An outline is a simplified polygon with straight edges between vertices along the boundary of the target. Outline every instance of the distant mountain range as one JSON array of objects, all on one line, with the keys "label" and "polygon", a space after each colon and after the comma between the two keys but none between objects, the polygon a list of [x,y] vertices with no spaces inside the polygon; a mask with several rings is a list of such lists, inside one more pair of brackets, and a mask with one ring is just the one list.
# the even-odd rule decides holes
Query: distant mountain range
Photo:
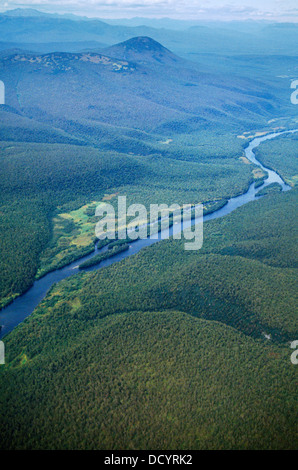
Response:
[{"label": "distant mountain range", "polygon": [[0,14],[0,50],[14,47],[41,52],[68,51],[79,51],[89,48],[91,42],[94,48],[99,48],[136,37],[143,36],[149,36],[177,54],[187,56],[200,53],[241,54],[280,54],[293,55],[297,54],[297,24],[278,24],[262,22],[204,23],[199,24],[195,22],[181,22],[168,19],[156,20],[137,19],[119,21],[92,19],[70,15],[47,14],[30,9],[17,9]]},{"label": "distant mountain range", "polygon": [[13,17],[20,17],[24,18],[33,17],[45,17],[60,18],[76,20],[89,20],[89,18],[87,17],[78,16],[73,14],[64,14],[50,13],[42,12],[38,10],[30,8],[16,8],[18,9],[9,10],[3,13],[3,15]]}]

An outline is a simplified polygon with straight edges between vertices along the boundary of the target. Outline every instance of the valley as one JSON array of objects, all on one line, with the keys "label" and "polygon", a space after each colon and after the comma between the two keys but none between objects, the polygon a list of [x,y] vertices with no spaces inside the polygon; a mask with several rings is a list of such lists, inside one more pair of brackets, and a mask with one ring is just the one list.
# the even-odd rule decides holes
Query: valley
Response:
[{"label": "valley", "polygon": [[[5,364],[0,366],[0,449],[198,450],[233,449],[297,449],[297,369],[290,361],[290,344],[297,336],[297,111],[290,101],[290,80],[297,77],[297,24],[261,22],[202,24],[164,19],[141,22],[137,18],[117,23],[14,10],[11,14],[0,14],[0,78],[5,84],[5,104],[0,106],[0,336],[5,345]],[[118,241],[108,244],[95,238],[96,205],[108,201],[117,211],[117,196],[127,196],[127,204],[143,204],[148,211],[150,204],[204,204],[204,243],[199,251],[185,251],[183,239]]]},{"label": "valley", "polygon": [[[38,271],[36,277],[38,279],[50,272],[50,276],[38,283],[18,300],[0,314],[0,321],[2,325],[0,337],[6,334],[10,331],[29,315],[30,315],[41,299],[56,282],[73,275],[83,269],[91,269],[108,266],[132,255],[158,241],[150,238],[137,240],[132,246],[129,240],[112,242],[108,240],[96,241],[94,235],[97,218],[94,216],[96,205],[95,201],[90,205],[86,205],[79,209],[68,214],[61,214],[56,220],[56,230],[55,234],[58,240],[58,247],[54,238],[48,252],[43,255],[51,264]],[[283,137],[283,133],[278,134],[271,134],[255,138],[248,146],[245,151],[247,161],[254,163],[266,174],[266,180],[261,179],[261,190],[256,177],[256,182],[252,182],[246,193],[226,200],[216,208],[216,204],[205,207],[204,222],[224,217],[243,205],[255,200],[262,195],[270,194],[270,188],[275,185],[279,190],[286,191],[291,189],[280,177],[277,173],[262,166],[255,158],[253,150],[263,142],[269,141],[277,137]],[[285,136],[295,136],[296,130],[286,132]],[[106,196],[102,199],[112,201],[116,195]],[[52,257],[56,250],[56,259]],[[69,233],[70,239],[64,237]],[[60,268],[61,272],[54,272]],[[158,239],[162,239],[161,233]],[[65,254],[65,246],[68,247]],[[172,235],[173,229],[169,233]],[[99,250],[98,255],[95,250]],[[67,267],[61,270],[65,266]]]}]

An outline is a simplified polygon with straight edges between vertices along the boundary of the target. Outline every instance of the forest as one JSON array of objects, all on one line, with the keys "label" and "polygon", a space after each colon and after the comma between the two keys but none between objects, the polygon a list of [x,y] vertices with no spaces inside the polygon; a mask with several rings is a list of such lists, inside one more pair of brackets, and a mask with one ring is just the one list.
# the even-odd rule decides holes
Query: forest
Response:
[{"label": "forest", "polygon": [[286,182],[291,186],[296,186],[298,181],[297,160],[297,151],[296,151],[298,139],[297,132],[292,134],[288,134],[281,136],[278,140],[278,144],[275,140],[265,142],[261,147],[257,149],[256,155],[259,160],[264,165],[277,171]]},{"label": "forest", "polygon": [[205,224],[204,246],[200,252],[184,252],[182,241],[164,240],[119,263],[91,273],[81,273],[57,284],[31,316],[6,338],[7,364],[0,370],[1,422],[0,440],[2,448],[121,449],[234,449],[288,449],[297,446],[295,428],[297,391],[295,386],[296,370],[291,364],[289,342],[298,335],[296,309],[296,277],[297,255],[292,215],[296,208],[296,189],[285,194],[271,193],[225,217]]}]

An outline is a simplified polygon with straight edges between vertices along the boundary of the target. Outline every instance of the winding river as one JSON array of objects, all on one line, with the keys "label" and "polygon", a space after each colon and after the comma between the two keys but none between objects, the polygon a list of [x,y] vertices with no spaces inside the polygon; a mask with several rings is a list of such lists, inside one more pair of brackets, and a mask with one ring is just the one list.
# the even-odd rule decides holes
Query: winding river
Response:
[{"label": "winding river", "polygon": [[[63,268],[49,273],[42,278],[34,282],[33,286],[22,295],[17,298],[9,305],[0,312],[0,324],[2,328],[0,332],[0,339],[11,331],[27,317],[29,316],[45,296],[54,283],[56,283],[79,272],[78,265],[94,256],[107,250],[107,246],[99,250],[96,249],[93,253],[78,260]],[[223,207],[211,213],[204,216],[204,222],[214,219],[219,218],[231,213],[236,209],[256,199],[258,191],[273,183],[277,183],[281,185],[283,192],[292,189],[281,178],[277,173],[263,166],[255,157],[254,150],[264,141],[275,138],[283,134],[288,133],[298,132],[298,130],[287,131],[271,134],[262,137],[256,138],[249,143],[245,150],[246,157],[253,163],[261,168],[268,173],[268,177],[262,185],[255,189],[255,183],[252,183],[246,193],[228,200],[227,204]],[[128,250],[118,254],[100,263],[100,265],[94,266],[87,269],[89,271],[103,268],[120,261],[139,252],[143,248],[149,246],[160,241],[163,237],[163,232],[159,232],[159,239],[152,239],[148,238],[132,242]],[[177,227],[174,225],[170,230],[170,236]],[[196,220],[191,220],[188,224],[194,224]]]}]

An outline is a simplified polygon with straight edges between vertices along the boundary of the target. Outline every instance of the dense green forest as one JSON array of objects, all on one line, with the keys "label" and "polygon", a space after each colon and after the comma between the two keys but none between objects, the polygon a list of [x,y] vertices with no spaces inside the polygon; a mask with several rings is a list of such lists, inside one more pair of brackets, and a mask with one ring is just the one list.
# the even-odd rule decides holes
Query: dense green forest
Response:
[{"label": "dense green forest", "polygon": [[[33,340],[31,347],[24,347],[21,354],[15,338],[9,344],[9,365],[1,374],[1,423],[0,436],[1,448],[30,449],[181,449],[253,449],[271,448],[288,449],[297,446],[295,431],[296,405],[296,372],[289,362],[289,348],[256,341],[222,324],[194,318],[181,312],[171,311],[119,313],[96,321],[83,323],[73,331],[69,313],[60,308],[60,321],[48,325],[49,337],[44,345],[38,346],[34,339],[38,333],[44,331],[41,319],[29,333],[29,340]],[[70,339],[66,336],[69,331],[78,333]],[[59,335],[58,325],[64,329]]]},{"label": "dense green forest", "polygon": [[15,448],[190,449],[296,448],[296,391],[297,371],[290,361],[289,341],[297,338],[298,330],[296,308],[296,271],[297,255],[293,226],[293,211],[297,210],[295,190],[287,193],[273,193],[243,207],[226,217],[205,224],[204,246],[200,252],[184,252],[182,241],[165,240],[119,263],[92,273],[81,273],[56,285],[34,313],[6,338],[7,364],[0,370],[1,384],[1,423],[0,440],[2,448]]}]

